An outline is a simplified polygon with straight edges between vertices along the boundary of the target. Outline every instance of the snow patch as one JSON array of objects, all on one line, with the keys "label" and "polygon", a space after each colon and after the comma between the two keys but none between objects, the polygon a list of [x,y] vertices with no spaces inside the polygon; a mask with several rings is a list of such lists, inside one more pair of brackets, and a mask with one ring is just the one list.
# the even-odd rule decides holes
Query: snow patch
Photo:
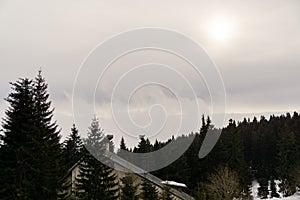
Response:
[{"label": "snow patch", "polygon": [[174,181],[163,181],[160,183],[167,185],[181,187],[185,187],[186,189],[187,186],[185,184],[176,182]]},{"label": "snow patch", "polygon": [[[280,189],[279,184],[282,182],[278,180],[275,180],[276,190],[280,197],[278,198],[272,197],[271,199],[269,194],[267,199],[276,200],[300,200],[300,192],[298,192],[291,196],[287,197],[283,197],[283,195],[280,191],[279,193]],[[252,182],[252,187],[250,189],[250,193],[253,198],[253,200],[264,200],[260,198],[259,198],[258,194],[258,190],[260,186],[256,179],[253,181]],[[270,180],[269,182],[269,191],[270,189]]]}]

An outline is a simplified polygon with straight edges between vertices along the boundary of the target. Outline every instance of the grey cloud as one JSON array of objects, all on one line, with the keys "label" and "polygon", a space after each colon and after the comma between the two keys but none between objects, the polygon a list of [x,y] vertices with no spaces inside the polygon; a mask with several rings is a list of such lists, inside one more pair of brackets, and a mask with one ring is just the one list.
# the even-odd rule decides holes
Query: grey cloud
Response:
[{"label": "grey cloud", "polygon": [[[90,51],[98,44],[114,34],[137,27],[152,26],[173,29],[186,34],[204,46],[210,56],[217,64],[223,77],[227,92],[229,113],[236,112],[243,107],[242,112],[246,113],[284,110],[300,109],[300,89],[299,85],[300,61],[300,15],[299,10],[300,4],[299,0],[270,0],[264,1],[256,0],[240,1],[236,0],[224,1],[215,0],[211,1],[163,1],[156,0],[147,2],[138,0],[124,1],[90,1],[86,2],[76,1],[36,1],[32,0],[22,1],[0,1],[0,64],[1,68],[0,81],[0,99],[6,98],[10,90],[9,81],[14,81],[19,77],[34,77],[41,66],[50,88],[51,98],[56,109],[56,117],[64,130],[69,130],[72,119],[72,109],[70,103],[73,84],[79,67]],[[90,97],[96,85],[82,83],[78,89],[80,98],[89,105],[95,101],[100,105],[106,105],[110,100],[112,86],[116,79],[122,72],[119,67],[127,67],[149,61],[159,61],[163,58],[166,64],[180,68],[192,84],[196,86],[195,90],[199,99],[209,102],[208,92],[202,79],[200,79],[179,60],[173,57],[146,52],[145,56],[141,53],[120,61],[107,77],[107,85],[99,85],[95,100]],[[224,45],[210,39],[207,35],[206,24],[212,18],[219,15],[232,17],[236,23],[234,37]],[[190,100],[194,97],[187,88],[179,85],[176,90],[182,97]],[[127,101],[126,91],[120,91],[120,105]],[[175,98],[167,91],[161,90],[165,98],[171,100]],[[170,82],[175,80],[167,74],[157,74]],[[88,126],[91,116],[84,116],[86,120],[81,119]],[[115,131],[110,121],[105,121],[105,125]],[[130,82],[124,82],[124,87],[130,86]],[[147,93],[158,92],[153,89]],[[87,81],[92,76],[86,76]],[[2,99],[1,105],[6,105]]]}]

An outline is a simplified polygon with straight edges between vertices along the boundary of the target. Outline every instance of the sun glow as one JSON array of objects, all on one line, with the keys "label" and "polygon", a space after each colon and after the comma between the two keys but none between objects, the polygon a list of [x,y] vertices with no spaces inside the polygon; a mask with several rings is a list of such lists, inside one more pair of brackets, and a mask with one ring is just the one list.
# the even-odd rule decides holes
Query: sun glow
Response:
[{"label": "sun glow", "polygon": [[234,30],[233,24],[230,20],[219,18],[217,19],[216,19],[210,23],[210,31],[209,33],[210,37],[216,40],[221,41],[226,41],[230,39],[233,35],[233,28]]}]

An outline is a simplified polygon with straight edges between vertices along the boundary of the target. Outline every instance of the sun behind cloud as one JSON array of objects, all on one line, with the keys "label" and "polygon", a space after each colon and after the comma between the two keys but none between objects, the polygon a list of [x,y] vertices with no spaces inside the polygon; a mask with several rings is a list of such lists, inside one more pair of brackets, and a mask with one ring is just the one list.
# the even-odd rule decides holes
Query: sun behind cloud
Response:
[{"label": "sun behind cloud", "polygon": [[208,31],[209,37],[215,40],[222,42],[222,41],[226,41],[232,38],[234,34],[234,26],[233,21],[224,17],[219,17],[217,18],[216,18],[210,22],[209,23]]}]

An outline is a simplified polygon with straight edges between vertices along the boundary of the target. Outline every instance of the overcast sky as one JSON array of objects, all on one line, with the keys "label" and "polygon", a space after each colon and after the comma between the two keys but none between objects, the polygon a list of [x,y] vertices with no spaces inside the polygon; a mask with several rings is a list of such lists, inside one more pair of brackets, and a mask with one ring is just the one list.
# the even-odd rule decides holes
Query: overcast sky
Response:
[{"label": "overcast sky", "polygon": [[[31,1],[0,0],[0,64],[1,68],[0,79],[0,116],[4,117],[4,110],[8,107],[4,99],[10,91],[9,81],[14,81],[19,77],[34,77],[41,67],[49,86],[52,104],[55,108],[55,118],[62,129],[62,135],[68,134],[74,120],[72,114],[72,89],[79,67],[91,50],[106,39],[121,32],[144,27],[158,27],[170,29],[183,33],[201,45],[218,67],[226,88],[228,118],[233,117],[239,120],[244,116],[248,116],[273,113],[277,114],[292,111],[300,111],[300,86],[299,82],[300,64],[300,1],[296,0],[227,0],[196,1],[158,0],[146,1],[142,0],[78,1]],[[115,134],[117,139],[123,136],[133,140],[140,134],[145,134],[150,137],[165,139],[174,134],[176,128],[179,123],[176,119],[178,107],[176,97],[169,91],[152,85],[136,92],[133,100],[130,104],[132,120],[141,128],[153,123],[142,133],[137,129],[120,120],[132,136],[126,135],[114,125],[110,108],[110,94],[105,91],[105,86],[101,85],[96,96],[101,96],[96,101],[97,114],[103,127],[107,132]],[[156,52],[144,52],[128,58],[124,58],[123,62],[115,64],[115,70],[106,78],[108,82],[118,75],[118,69],[123,65],[143,64],[135,61],[136,57],[145,62],[158,57],[172,66],[178,66],[182,69],[187,69],[181,61],[162,53],[158,56]],[[199,103],[204,113],[209,113],[207,94],[203,83],[199,89],[203,98],[192,99],[188,97],[192,94],[184,87],[180,88],[181,99],[188,112],[193,112],[193,103]],[[222,40],[212,37],[211,27],[215,20],[226,21],[231,25],[229,38]],[[81,128],[80,132],[85,132],[92,116],[84,116],[85,120],[80,118]],[[196,131],[194,127],[184,123],[183,132]],[[128,105],[116,97],[116,106],[121,108]],[[90,105],[94,99],[83,99],[86,91],[82,91],[82,101]],[[159,73],[162,78],[168,79],[168,73]],[[171,116],[167,121],[167,125],[163,127],[165,116]],[[152,135],[160,130],[163,125],[162,131],[157,135]],[[189,74],[188,69],[181,72]],[[150,108],[152,116],[147,115]],[[190,73],[191,81],[194,73]]]}]

